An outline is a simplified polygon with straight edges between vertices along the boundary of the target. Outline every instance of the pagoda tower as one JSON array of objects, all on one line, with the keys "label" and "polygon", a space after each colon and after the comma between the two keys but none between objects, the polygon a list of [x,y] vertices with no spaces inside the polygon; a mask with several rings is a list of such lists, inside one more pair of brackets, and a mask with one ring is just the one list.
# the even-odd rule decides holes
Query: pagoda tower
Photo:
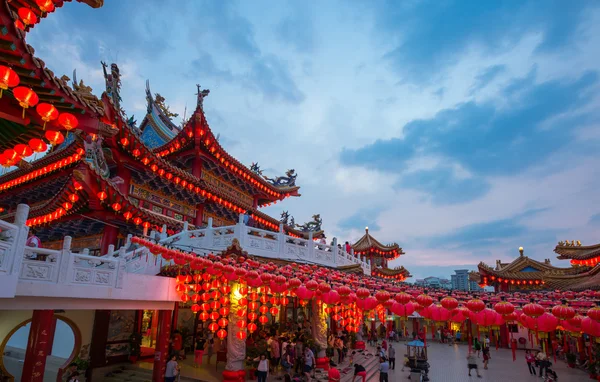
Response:
[{"label": "pagoda tower", "polygon": [[378,277],[394,279],[402,281],[411,276],[409,272],[403,266],[393,269],[388,268],[388,262],[397,258],[405,254],[400,246],[396,243],[385,245],[380,242],[370,235],[368,227],[365,227],[365,233],[357,242],[352,245],[354,255],[366,260],[370,263],[372,275]]}]

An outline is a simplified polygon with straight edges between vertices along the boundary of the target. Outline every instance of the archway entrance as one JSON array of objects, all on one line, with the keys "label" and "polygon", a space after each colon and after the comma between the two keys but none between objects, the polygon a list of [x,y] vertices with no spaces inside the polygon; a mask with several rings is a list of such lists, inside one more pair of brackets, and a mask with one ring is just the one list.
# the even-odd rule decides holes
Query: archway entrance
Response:
[{"label": "archway entrance", "polygon": [[[44,381],[60,381],[60,377],[69,364],[74,361],[81,348],[81,334],[76,324],[71,320],[63,316],[58,315],[54,315],[53,325],[54,329],[51,337],[52,347],[46,360],[46,364],[44,376]],[[2,354],[0,361],[0,381],[20,381],[28,343],[31,324],[31,318],[22,322],[13,328],[9,334],[5,337],[0,345],[0,354]]]}]

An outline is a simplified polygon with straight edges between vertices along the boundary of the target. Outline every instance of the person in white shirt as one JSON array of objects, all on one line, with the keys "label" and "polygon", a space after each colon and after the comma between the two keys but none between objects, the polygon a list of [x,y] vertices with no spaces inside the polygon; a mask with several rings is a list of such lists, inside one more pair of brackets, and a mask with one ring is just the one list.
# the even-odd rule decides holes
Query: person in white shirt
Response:
[{"label": "person in white shirt", "polygon": [[311,349],[307,346],[306,348],[305,346],[304,359],[304,373],[308,382],[312,381],[311,380],[311,373],[313,369],[315,362],[315,358],[314,354]]},{"label": "person in white shirt", "polygon": [[266,382],[267,380],[268,375],[269,371],[269,361],[266,356],[266,354],[261,354],[260,356],[254,359],[254,361],[258,361],[259,362],[256,373],[257,375],[258,382]]}]

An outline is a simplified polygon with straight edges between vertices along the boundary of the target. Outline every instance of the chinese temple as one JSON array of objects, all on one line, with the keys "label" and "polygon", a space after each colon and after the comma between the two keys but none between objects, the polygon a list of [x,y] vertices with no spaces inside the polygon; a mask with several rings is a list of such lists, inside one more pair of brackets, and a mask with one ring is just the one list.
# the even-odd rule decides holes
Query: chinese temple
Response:
[{"label": "chinese temple", "polygon": [[568,283],[563,280],[579,280],[591,268],[587,266],[573,266],[569,268],[563,268],[552,266],[550,259],[546,259],[542,262],[530,258],[524,255],[523,247],[519,248],[520,256],[510,263],[503,263],[499,260],[496,261],[496,266],[492,267],[482,262],[478,266],[479,272],[470,273],[470,279],[478,282],[483,286],[493,286],[497,292],[525,291],[555,289],[558,288],[563,289]]},{"label": "chinese temple", "polygon": [[[6,33],[1,37],[0,58],[4,95],[0,100],[1,123],[0,162],[4,167],[18,167],[0,178],[0,218],[9,221],[14,218],[17,204],[24,203],[31,205],[28,223],[47,248],[59,248],[65,234],[73,237],[72,249],[87,248],[91,254],[105,254],[110,245],[120,245],[127,234],[166,228],[171,234],[181,229],[186,221],[191,228],[205,226],[211,217],[213,226],[233,225],[241,214],[246,214],[256,227],[279,231],[280,221],[260,212],[260,208],[299,194],[294,169],[275,179],[263,176],[259,166],[246,167],[224,150],[210,127],[203,110],[203,102],[210,92],[197,85],[197,107],[179,127],[171,121],[177,115],[171,112],[160,94],[153,95],[148,84],[146,89],[147,113],[138,127],[132,118],[127,118],[121,106],[121,74],[117,65],[103,65],[106,88],[98,99],[84,82],[64,76],[58,78],[44,64],[25,41],[26,33],[48,14],[27,2],[7,2],[10,11],[2,14]],[[295,236],[306,236],[305,227],[284,226],[285,232]],[[100,6],[102,1],[84,1],[93,6]],[[28,161],[33,155],[44,154],[41,159]],[[63,3],[49,1],[55,7]]]},{"label": "chinese temple", "polygon": [[396,243],[385,245],[376,240],[369,232],[368,227],[365,227],[365,233],[357,242],[352,245],[354,255],[366,260],[371,264],[371,273],[373,276],[401,281],[411,276],[409,272],[402,266],[392,269],[388,268],[388,261],[396,259],[405,254],[400,246]]}]

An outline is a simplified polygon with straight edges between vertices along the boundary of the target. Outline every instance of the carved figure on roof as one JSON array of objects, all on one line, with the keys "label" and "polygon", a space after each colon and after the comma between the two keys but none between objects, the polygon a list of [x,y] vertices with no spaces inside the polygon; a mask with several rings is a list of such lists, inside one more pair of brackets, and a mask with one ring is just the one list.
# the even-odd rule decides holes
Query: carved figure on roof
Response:
[{"label": "carved figure on roof", "polygon": [[320,214],[313,215],[313,220],[301,225],[296,224],[295,226],[299,228],[304,232],[314,232],[321,231],[322,219],[320,218]]},{"label": "carved figure on roof", "polygon": [[121,83],[120,76],[121,78],[120,72],[118,67],[116,63],[111,64],[110,75],[107,71],[108,66],[105,62],[101,62],[103,69],[105,80],[106,87],[106,91],[107,95],[111,98],[117,110],[121,112],[120,102],[122,101],[120,94]]},{"label": "carved figure on roof", "polygon": [[165,102],[165,98],[158,93],[155,93],[155,102],[165,116],[170,119],[178,117],[179,113],[173,113],[171,112],[169,107]]},{"label": "carved figure on roof", "polygon": [[286,172],[286,176],[281,176],[274,179],[270,178],[266,176],[263,176],[266,180],[274,186],[279,187],[291,187],[295,186],[295,183],[297,176],[294,169],[291,169]]},{"label": "carved figure on roof", "polygon": [[254,161],[251,165],[250,170],[256,174],[258,175],[262,175],[262,170],[261,170],[259,165],[257,161],[255,164]]},{"label": "carved figure on roof", "polygon": [[135,127],[135,126],[137,122],[137,119],[136,121],[133,114],[127,121],[128,126],[133,127],[131,128]]},{"label": "carved figure on roof", "polygon": [[197,94],[196,92],[197,98],[197,106],[200,107],[201,110],[203,110],[203,102],[204,98],[208,96],[210,92],[210,90],[209,89],[205,89],[201,90],[201,85],[197,84]]},{"label": "carved figure on roof", "polygon": [[106,161],[102,145],[103,139],[101,135],[97,136],[95,140],[89,134],[84,141],[84,147],[86,155],[85,159],[95,171],[99,173],[104,179],[108,178],[110,174],[110,170]]},{"label": "carved figure on roof", "polygon": [[290,215],[288,211],[283,211],[281,214],[280,222],[285,225],[291,226],[294,227],[295,223],[293,216]]}]

